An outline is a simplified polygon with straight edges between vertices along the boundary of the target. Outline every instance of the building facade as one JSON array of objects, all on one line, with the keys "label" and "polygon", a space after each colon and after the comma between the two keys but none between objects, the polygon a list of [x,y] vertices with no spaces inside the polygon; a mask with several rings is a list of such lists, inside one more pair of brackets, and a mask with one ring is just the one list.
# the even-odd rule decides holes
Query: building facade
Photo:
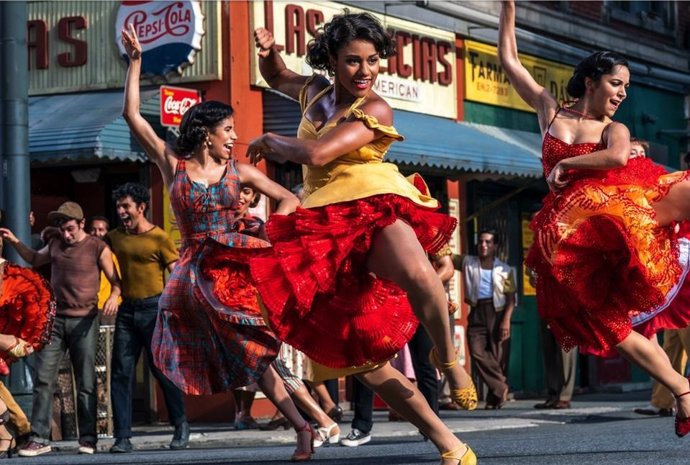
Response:
[{"label": "building facade", "polygon": [[[273,30],[288,65],[294,72],[311,73],[304,61],[306,46],[321,25],[344,9],[373,12],[396,37],[398,54],[385,62],[375,89],[395,108],[395,126],[407,139],[392,146],[387,157],[406,174],[420,171],[447,212],[458,218],[460,226],[452,244],[456,252],[473,252],[478,230],[491,226],[504,232],[500,256],[519,270],[519,309],[514,313],[510,381],[514,391],[539,392],[543,381],[534,293],[520,268],[531,239],[527,221],[547,190],[541,174],[541,139],[534,114],[518,99],[502,72],[495,53],[500,3],[480,1],[311,1],[265,1],[141,2],[91,1],[29,2],[29,46],[31,193],[38,229],[46,225],[46,214],[66,199],[81,202],[87,215],[104,215],[116,221],[109,191],[125,181],[139,181],[151,186],[153,221],[176,233],[159,174],[133,139],[120,115],[126,65],[118,42],[119,30],[126,21],[136,23],[146,51],[145,60],[155,65],[142,87],[142,111],[162,137],[174,137],[174,132],[160,124],[160,83],[197,90],[204,100],[228,101],[236,110],[237,155],[241,162],[248,142],[265,131],[294,136],[300,116],[297,103],[267,88],[260,76],[251,32],[259,25]],[[525,64],[558,98],[567,99],[564,89],[574,65],[593,50],[608,48],[625,54],[631,62],[632,83],[628,98],[616,116],[635,136],[650,140],[654,160],[678,169],[688,146],[689,90],[688,6],[682,2],[562,1],[517,3],[518,44]],[[624,362],[585,360],[590,366],[580,374],[580,385],[595,385],[644,379]],[[290,188],[302,180],[300,166],[264,164],[260,167],[284,185]],[[219,403],[201,399],[195,409],[201,419],[217,419]],[[464,305],[456,316],[457,345],[464,350],[464,325],[467,309]],[[451,287],[451,298],[463,302],[460,279],[456,276]],[[182,54],[187,60],[170,59],[168,54]]]}]

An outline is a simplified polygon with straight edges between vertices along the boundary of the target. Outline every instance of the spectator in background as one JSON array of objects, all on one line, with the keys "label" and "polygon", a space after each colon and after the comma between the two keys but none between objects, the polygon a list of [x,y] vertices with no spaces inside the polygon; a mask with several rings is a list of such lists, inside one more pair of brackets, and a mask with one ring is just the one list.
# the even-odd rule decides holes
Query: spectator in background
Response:
[{"label": "spectator in background", "polygon": [[[98,309],[102,311],[100,315],[100,323],[103,325],[114,325],[115,313],[109,313],[104,310],[105,303],[111,291],[110,283],[104,273],[101,273],[99,290],[98,295]],[[93,236],[105,241],[110,227],[108,219],[102,216],[93,216],[89,222],[88,233]],[[119,278],[121,276],[119,263],[115,254],[113,252],[112,256],[114,267]],[[122,301],[121,296],[118,300],[118,305]]]},{"label": "spectator in background", "polygon": [[99,332],[97,301],[100,272],[104,272],[113,288],[105,306],[108,312],[116,312],[120,293],[120,282],[114,267],[110,250],[104,242],[88,235],[84,229],[85,223],[83,212],[80,206],[73,202],[65,202],[55,211],[49,213],[48,218],[59,229],[60,239],[51,239],[47,246],[38,251],[25,246],[9,229],[0,228],[3,238],[13,245],[21,257],[34,267],[51,263],[51,283],[57,302],[57,312],[50,343],[40,352],[36,354],[31,439],[19,452],[19,456],[32,457],[52,451],[49,443],[53,396],[60,363],[66,350],[69,351],[76,381],[79,440],[79,454],[93,454],[96,450],[97,434],[96,430],[97,412],[95,361]]},{"label": "spectator in background", "polygon": [[498,243],[498,233],[492,229],[486,229],[479,233],[477,248],[478,256],[464,255],[453,255],[454,267],[464,273],[466,301],[471,308],[468,318],[468,328],[467,332],[470,354],[475,367],[483,381],[488,387],[488,393],[485,400],[485,409],[500,409],[507,400],[509,388],[507,381],[507,367],[511,330],[511,318],[515,303],[516,282],[514,270],[507,264],[496,258]]},{"label": "spectator in background", "polygon": [[107,236],[121,266],[123,299],[116,320],[112,358],[111,389],[115,442],[110,449],[110,453],[127,453],[132,452],[131,435],[133,401],[132,390],[136,363],[143,349],[146,355],[149,368],[162,389],[171,423],[175,429],[170,445],[170,449],[182,449],[188,446],[190,429],[186,418],[182,391],[163,375],[154,363],[151,344],[157,316],[159,299],[164,287],[164,272],[172,270],[178,258],[178,252],[172,240],[164,230],[148,221],[145,215],[150,199],[148,189],[139,183],[126,183],[115,190],[112,195],[122,225],[109,232]]}]

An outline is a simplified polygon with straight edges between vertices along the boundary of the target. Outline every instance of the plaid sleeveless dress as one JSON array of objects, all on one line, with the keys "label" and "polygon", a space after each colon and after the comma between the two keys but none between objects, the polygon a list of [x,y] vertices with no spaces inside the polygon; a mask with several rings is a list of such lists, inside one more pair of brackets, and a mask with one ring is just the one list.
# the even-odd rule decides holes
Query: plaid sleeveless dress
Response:
[{"label": "plaid sleeveless dress", "polygon": [[[270,251],[268,242],[240,232],[247,229],[237,214],[240,184],[235,160],[229,161],[222,179],[209,186],[194,182],[187,176],[185,160],[179,160],[170,194],[170,201],[182,238],[179,259],[160,299],[158,317],[152,344],[156,365],[170,380],[186,393],[197,395],[217,393],[250,384],[259,378],[278,354],[279,344],[263,319],[257,302],[256,291],[251,283],[247,263],[250,256],[260,256]],[[224,249],[223,262],[219,267],[199,267],[200,257],[217,249]]]}]

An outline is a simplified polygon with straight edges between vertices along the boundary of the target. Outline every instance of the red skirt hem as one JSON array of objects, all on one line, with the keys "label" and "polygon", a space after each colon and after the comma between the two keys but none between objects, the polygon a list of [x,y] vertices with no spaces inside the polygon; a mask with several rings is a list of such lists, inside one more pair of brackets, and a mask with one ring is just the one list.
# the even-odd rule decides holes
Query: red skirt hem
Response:
[{"label": "red skirt hem", "polygon": [[343,368],[374,363],[391,358],[413,335],[418,323],[404,291],[394,283],[377,277],[367,271],[366,261],[376,233],[400,218],[412,227],[422,246],[428,253],[434,253],[448,242],[456,225],[456,219],[419,206],[404,198],[394,195],[380,195],[358,200],[308,209],[299,208],[291,216],[273,215],[267,224],[267,232],[274,249],[274,256],[250,259],[252,278],[266,308],[269,324],[280,339],[302,351],[318,363],[333,368]]}]

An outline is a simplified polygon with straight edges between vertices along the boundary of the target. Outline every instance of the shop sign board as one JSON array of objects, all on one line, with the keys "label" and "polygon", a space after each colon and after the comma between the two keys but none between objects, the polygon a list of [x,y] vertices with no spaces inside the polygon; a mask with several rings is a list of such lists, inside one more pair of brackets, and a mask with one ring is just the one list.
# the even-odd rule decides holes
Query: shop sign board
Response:
[{"label": "shop sign board", "polygon": [[[465,41],[464,59],[465,87],[465,99],[471,101],[528,111],[533,111],[531,107],[523,101],[512,86],[498,59],[496,46],[472,41]],[[528,55],[520,54],[520,61],[539,84],[543,86],[556,97],[557,101],[565,101],[569,98],[566,91],[567,84],[573,72],[573,67]]]},{"label": "shop sign board", "polygon": [[121,59],[124,53],[120,39],[120,32],[125,23],[133,23],[144,48],[143,66],[151,78],[142,80],[143,85],[165,81],[176,84],[181,83],[218,80],[222,79],[222,65],[224,57],[221,29],[223,6],[219,1],[152,1],[66,0],[62,1],[28,1],[27,41],[29,72],[29,95],[38,95],[122,88],[126,73],[126,62]]},{"label": "shop sign board", "polygon": [[161,125],[167,127],[178,127],[185,112],[194,105],[201,102],[201,95],[199,91],[195,89],[189,89],[164,85],[160,87],[160,117]]},{"label": "shop sign board", "polygon": [[198,1],[122,1],[118,9],[115,24],[115,39],[121,57],[127,61],[127,55],[121,40],[121,31],[132,25],[142,47],[142,76],[158,76],[181,75],[184,68],[193,63],[195,54],[201,50],[201,41],[204,34],[203,24],[204,18]]},{"label": "shop sign board", "polygon": [[[455,119],[457,115],[456,65],[455,52],[455,33],[368,11],[380,20],[386,29],[394,35],[398,54],[383,61],[373,90],[386,99],[393,108]],[[308,75],[314,72],[305,61],[307,46],[318,30],[335,15],[343,13],[344,5],[332,2],[283,1],[252,2],[251,28],[265,27],[273,31],[276,41],[287,67],[297,73]],[[252,83],[258,86],[269,87],[259,73],[257,54],[252,52]],[[366,11],[349,5],[348,10],[354,13]]]}]

